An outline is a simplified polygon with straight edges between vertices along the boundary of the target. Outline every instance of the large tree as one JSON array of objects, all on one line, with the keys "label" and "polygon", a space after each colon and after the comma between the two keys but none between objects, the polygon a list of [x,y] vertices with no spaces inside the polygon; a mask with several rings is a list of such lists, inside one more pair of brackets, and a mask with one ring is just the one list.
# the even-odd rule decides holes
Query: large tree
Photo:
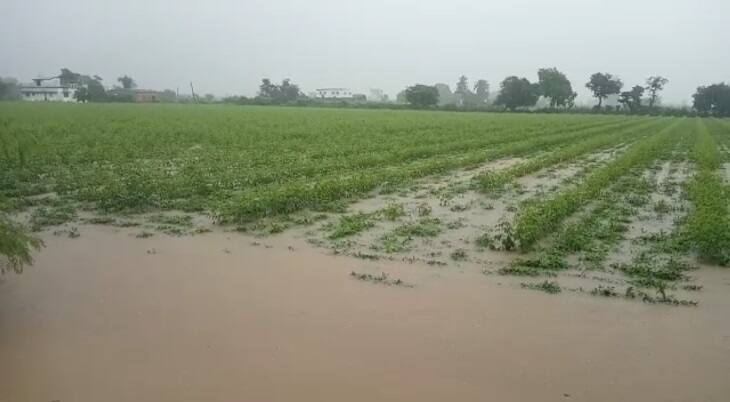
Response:
[{"label": "large tree", "polygon": [[649,107],[653,107],[655,105],[658,95],[656,93],[664,89],[664,87],[669,81],[668,79],[661,76],[650,76],[646,81],[647,86],[646,88],[649,93]]},{"label": "large tree", "polygon": [[538,75],[539,83],[542,95],[549,99],[551,109],[557,107],[555,106],[563,107],[567,106],[574,93],[570,82],[565,75],[565,74],[555,68],[543,68],[538,71]]},{"label": "large tree", "polygon": [[504,79],[500,85],[500,91],[495,102],[498,105],[503,105],[510,110],[514,110],[519,107],[529,107],[535,105],[540,95],[539,85],[530,83],[526,78],[519,78],[515,76],[511,76]]},{"label": "large tree", "polygon": [[130,77],[126,75],[123,76],[118,78],[117,81],[121,83],[123,88],[126,89],[132,89],[136,87],[136,83],[133,78]]},{"label": "large tree", "polygon": [[85,82],[88,94],[88,100],[92,102],[100,102],[106,100],[107,97],[106,92],[101,82],[102,78],[97,75],[92,76],[94,77],[89,77]]},{"label": "large tree", "polygon": [[458,106],[465,106],[473,103],[474,94],[470,90],[467,76],[461,75],[456,85],[456,89],[453,93],[456,95]]},{"label": "large tree", "polygon": [[405,92],[405,96],[408,103],[415,106],[424,107],[433,106],[437,104],[439,99],[439,93],[435,86],[430,86],[419,84],[415,85],[407,88]]},{"label": "large tree", "polygon": [[298,85],[292,83],[290,79],[284,79],[280,85],[272,83],[269,78],[263,78],[259,90],[258,98],[274,104],[281,104],[293,102],[301,97],[301,92]]},{"label": "large tree", "polygon": [[0,77],[0,100],[17,100],[21,97],[18,84],[16,79],[12,78],[4,78]]},{"label": "large tree", "polygon": [[590,77],[590,81],[585,86],[592,91],[594,95],[599,101],[597,107],[601,108],[603,100],[607,98],[609,95],[618,94],[623,86],[623,84],[619,78],[614,78],[613,75],[606,73],[595,73]]},{"label": "large tree", "polygon": [[59,78],[61,85],[78,84],[81,77],[81,74],[73,72],[67,68],[61,68],[61,72],[57,78]]},{"label": "large tree", "polygon": [[694,108],[699,112],[709,114],[720,117],[730,117],[730,86],[724,83],[720,83],[707,86],[697,87],[697,91],[693,96],[694,101],[693,104]]},{"label": "large tree", "polygon": [[477,102],[481,105],[487,104],[489,96],[489,84],[487,80],[481,79],[475,83],[474,87],[474,91]]},{"label": "large tree", "polygon": [[634,112],[638,111],[641,107],[641,97],[643,96],[645,89],[644,87],[637,85],[630,91],[621,92],[619,98],[618,102],[625,106],[629,111]]}]

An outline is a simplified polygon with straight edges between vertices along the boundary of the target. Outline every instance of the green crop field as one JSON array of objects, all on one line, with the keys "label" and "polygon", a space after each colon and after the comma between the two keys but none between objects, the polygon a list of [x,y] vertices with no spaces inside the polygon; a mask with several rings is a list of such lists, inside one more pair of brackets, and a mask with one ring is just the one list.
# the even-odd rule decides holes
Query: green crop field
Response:
[{"label": "green crop field", "polygon": [[[0,108],[0,206],[7,217],[27,215],[26,232],[78,221],[83,214],[94,214],[87,222],[102,223],[152,213],[156,224],[174,227],[190,225],[192,215],[207,215],[220,225],[248,230],[269,226],[269,233],[322,219],[323,242],[357,256],[378,256],[418,249],[417,238],[436,237],[469,226],[470,247],[446,251],[457,261],[470,261],[474,255],[496,251],[513,253],[513,261],[499,269],[499,273],[522,276],[547,276],[576,266],[615,271],[625,276],[632,287],[658,289],[666,299],[665,288],[683,279],[693,263],[730,264],[730,195],[728,161],[730,123],[720,119],[552,114],[505,114],[182,105],[45,104],[1,103]],[[21,246],[8,240],[21,234],[7,218],[0,236],[4,254],[17,255]],[[373,198],[383,207],[373,211],[348,210],[350,203]],[[624,244],[639,247],[625,260],[612,258]],[[555,283],[547,282],[524,286],[555,290]],[[595,293],[612,296],[614,290],[600,286]]]}]

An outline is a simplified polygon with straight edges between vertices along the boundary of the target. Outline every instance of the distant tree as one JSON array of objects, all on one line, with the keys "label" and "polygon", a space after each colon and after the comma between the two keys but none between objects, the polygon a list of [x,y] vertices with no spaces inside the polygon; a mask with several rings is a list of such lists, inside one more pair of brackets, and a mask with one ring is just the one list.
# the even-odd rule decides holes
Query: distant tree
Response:
[{"label": "distant tree", "polygon": [[447,84],[442,83],[438,83],[433,86],[438,90],[439,99],[438,104],[442,106],[447,105],[451,105],[456,104],[457,100],[456,97]]},{"label": "distant tree", "polygon": [[281,104],[295,101],[301,97],[301,92],[298,86],[292,83],[290,79],[284,79],[280,85],[273,84],[270,79],[264,78],[259,88],[258,98],[274,104]]},{"label": "distant tree", "polygon": [[576,93],[578,92],[573,92],[568,98],[566,102],[566,106],[568,109],[572,109],[575,105],[575,100],[578,94]]},{"label": "distant tree", "polygon": [[641,100],[645,90],[643,86],[635,85],[631,91],[625,91],[620,93],[618,102],[620,103],[631,112],[637,112],[641,107]]},{"label": "distant tree", "polygon": [[278,95],[278,89],[276,85],[272,83],[269,78],[262,79],[262,83],[259,88],[259,92],[258,96],[262,98],[275,99]]},{"label": "distant tree", "polygon": [[417,84],[406,89],[405,93],[406,101],[412,105],[423,107],[434,106],[438,103],[439,97],[438,90],[433,86]]},{"label": "distant tree", "polygon": [[10,87],[10,84],[5,82],[1,77],[0,80],[0,99],[5,99],[6,96],[9,91]]},{"label": "distant tree", "polygon": [[571,97],[574,93],[570,82],[565,75],[565,74],[555,68],[543,68],[538,71],[538,75],[539,83],[542,95],[549,99],[550,105],[551,108],[560,107],[566,107]]},{"label": "distant tree", "polygon": [[519,78],[515,76],[511,76],[504,79],[500,85],[500,91],[495,102],[498,105],[503,105],[510,110],[514,111],[517,107],[529,107],[535,105],[539,97],[540,92],[538,84],[532,84],[525,78]]},{"label": "distant tree", "polygon": [[73,72],[67,68],[61,68],[61,72],[57,78],[59,78],[61,85],[78,84],[82,74],[80,74]]},{"label": "distant tree", "polygon": [[288,102],[295,101],[301,96],[301,92],[298,86],[292,83],[290,79],[284,79],[281,84],[279,90],[282,102]]},{"label": "distant tree", "polygon": [[707,86],[697,87],[697,91],[693,96],[693,107],[699,112],[720,117],[730,117],[730,86],[724,83],[720,83]]},{"label": "distant tree", "polygon": [[18,85],[17,80],[10,78],[0,78],[0,100],[17,100],[21,98]]},{"label": "distant tree", "polygon": [[461,75],[456,85],[456,89],[454,92],[457,104],[460,106],[466,106],[475,104],[476,100],[474,95],[469,88],[468,79],[465,75]]},{"label": "distant tree", "polygon": [[123,88],[126,89],[132,89],[136,87],[136,83],[133,78],[130,77],[126,75],[123,76],[118,78],[117,81],[121,83]]},{"label": "distant tree", "polygon": [[90,101],[90,99],[89,92],[87,88],[82,86],[77,89],[75,94],[74,96],[77,101],[83,103]]},{"label": "distant tree", "polygon": [[488,101],[489,95],[489,84],[487,80],[481,79],[477,80],[474,86],[474,91],[477,102],[481,105],[485,105]]},{"label": "distant tree", "polygon": [[611,74],[605,73],[595,73],[590,77],[590,81],[586,83],[586,87],[591,90],[596,98],[598,98],[599,102],[597,106],[599,109],[602,105],[602,101],[610,95],[618,94],[623,86],[623,84],[618,78],[614,78]]},{"label": "distant tree", "polygon": [[647,86],[646,88],[648,91],[650,96],[649,99],[649,107],[654,107],[657,99],[657,92],[658,92],[664,89],[664,87],[669,81],[668,79],[661,76],[650,76],[646,81]]},{"label": "distant tree", "polygon": [[462,95],[466,94],[470,92],[468,83],[468,79],[466,76],[462,75],[459,79],[456,85],[456,89],[454,93]]},{"label": "distant tree", "polygon": [[88,79],[83,80],[87,90],[88,101],[95,102],[104,102],[107,98],[106,92],[101,82],[101,78],[96,74],[93,78],[87,77]]},{"label": "distant tree", "polygon": [[404,104],[408,103],[408,101],[406,95],[407,89],[405,89],[397,93],[396,98],[396,103],[400,104]]}]

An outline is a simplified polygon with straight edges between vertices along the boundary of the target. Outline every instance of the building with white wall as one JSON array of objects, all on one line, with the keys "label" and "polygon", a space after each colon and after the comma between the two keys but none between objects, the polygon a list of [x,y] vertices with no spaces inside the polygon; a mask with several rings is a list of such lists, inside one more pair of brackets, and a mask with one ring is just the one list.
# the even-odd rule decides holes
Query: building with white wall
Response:
[{"label": "building with white wall", "polygon": [[33,80],[33,84],[25,84],[20,87],[21,99],[25,101],[39,101],[62,102],[77,102],[76,95],[78,88],[77,84],[62,84],[59,78],[39,78]]},{"label": "building with white wall", "polygon": [[352,91],[348,88],[322,88],[320,89],[316,89],[316,93],[318,98],[325,99],[352,99],[353,95]]}]

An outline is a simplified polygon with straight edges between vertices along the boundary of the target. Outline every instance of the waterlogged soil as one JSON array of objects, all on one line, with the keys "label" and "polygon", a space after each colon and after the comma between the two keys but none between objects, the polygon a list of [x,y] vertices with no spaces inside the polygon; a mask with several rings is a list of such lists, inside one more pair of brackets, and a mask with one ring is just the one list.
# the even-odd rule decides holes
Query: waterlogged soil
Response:
[{"label": "waterlogged soil", "polygon": [[[569,401],[726,401],[730,396],[730,320],[726,319],[730,304],[730,271],[707,268],[698,273],[705,278],[698,308],[676,308],[564,292],[559,296],[523,289],[503,282],[504,277],[387,260],[374,261],[328,255],[308,245],[303,237],[290,232],[264,239],[221,230],[194,236],[157,235],[143,239],[136,236],[140,228],[79,224],[77,237],[54,235],[52,230],[40,233],[47,246],[36,255],[36,263],[20,275],[5,275],[0,285],[0,401],[319,401]],[[407,286],[386,285],[353,279],[351,271],[402,280]]]},{"label": "waterlogged soil", "polygon": [[[518,158],[509,158],[493,161],[471,170],[452,172],[446,175],[421,179],[409,188],[395,193],[378,194],[350,205],[347,214],[371,214],[371,227],[349,236],[333,239],[329,238],[341,215],[337,213],[313,228],[306,228],[301,231],[312,243],[329,249],[337,254],[343,254],[368,259],[386,259],[411,263],[420,262],[435,266],[478,272],[486,271],[491,272],[503,267],[518,257],[526,257],[517,253],[492,250],[477,243],[478,239],[486,233],[494,234],[502,231],[501,225],[512,221],[521,202],[536,197],[544,197],[569,186],[587,172],[615,158],[626,147],[618,147],[595,153],[575,162],[560,164],[517,178],[498,194],[485,194],[473,187],[473,178],[482,173],[503,171],[526,160]],[[383,238],[397,234],[397,228],[435,219],[438,233],[425,236],[397,236],[397,240],[405,243],[395,251],[387,250]],[[376,215],[379,211],[394,206],[403,207],[403,215],[392,220]]]}]

